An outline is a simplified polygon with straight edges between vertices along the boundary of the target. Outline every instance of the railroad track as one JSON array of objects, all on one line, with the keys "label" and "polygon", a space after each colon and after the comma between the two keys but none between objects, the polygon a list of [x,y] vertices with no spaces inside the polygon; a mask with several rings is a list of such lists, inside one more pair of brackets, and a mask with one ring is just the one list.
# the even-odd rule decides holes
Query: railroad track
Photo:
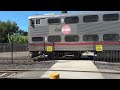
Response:
[{"label": "railroad track", "polygon": [[31,71],[29,70],[24,70],[15,69],[11,70],[0,70],[0,79],[3,78],[11,78],[11,77],[16,75],[22,72],[27,71]]},{"label": "railroad track", "polygon": [[19,73],[19,71],[0,71],[0,78],[9,78]]},{"label": "railroad track", "polygon": [[47,71],[49,69],[38,70],[30,69],[26,70],[28,69],[14,69],[10,70],[0,70],[0,79],[5,79],[3,78],[7,79],[5,78],[9,79],[13,78],[11,77],[14,76],[20,73],[28,71]]},{"label": "railroad track", "polygon": [[94,73],[100,73],[103,74],[101,73],[106,74],[116,74],[120,75],[120,71],[113,71],[109,70],[105,71],[107,70],[97,71],[88,71],[74,70],[52,70],[44,69],[38,70],[40,69],[36,70],[32,69],[25,70],[20,69],[16,69],[12,70],[0,70],[0,79],[4,78],[2,79],[6,78],[4,79],[15,79],[11,77],[14,76],[20,73],[28,71],[58,71],[71,72],[85,72],[89,73],[87,72]]},{"label": "railroad track", "polygon": [[0,78],[6,78],[16,75],[18,73],[12,73],[8,72],[10,73],[0,73]]}]

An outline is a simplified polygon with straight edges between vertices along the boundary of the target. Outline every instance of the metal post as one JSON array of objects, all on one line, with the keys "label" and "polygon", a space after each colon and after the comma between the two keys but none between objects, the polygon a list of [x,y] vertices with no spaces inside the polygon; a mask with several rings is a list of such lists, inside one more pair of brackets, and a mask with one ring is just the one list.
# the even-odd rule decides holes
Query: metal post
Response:
[{"label": "metal post", "polygon": [[5,42],[4,44],[4,53],[5,51]]},{"label": "metal post", "polygon": [[11,53],[11,57],[12,63],[13,65],[13,43],[11,43],[11,50],[12,48]]},{"label": "metal post", "polygon": [[26,53],[28,50],[28,43],[24,44],[26,45]]},{"label": "metal post", "polygon": [[44,62],[45,60],[45,41],[44,43]]},{"label": "metal post", "polygon": [[95,52],[94,50],[94,55],[93,60],[94,58],[94,65],[95,63]]},{"label": "metal post", "polygon": [[93,45],[94,50],[92,51],[94,51],[94,55],[93,60],[94,58],[94,63],[95,65],[95,61],[96,57],[95,56],[96,52],[95,41]]},{"label": "metal post", "polygon": [[53,43],[53,50],[54,60],[54,64],[55,62],[55,53],[54,42]]}]

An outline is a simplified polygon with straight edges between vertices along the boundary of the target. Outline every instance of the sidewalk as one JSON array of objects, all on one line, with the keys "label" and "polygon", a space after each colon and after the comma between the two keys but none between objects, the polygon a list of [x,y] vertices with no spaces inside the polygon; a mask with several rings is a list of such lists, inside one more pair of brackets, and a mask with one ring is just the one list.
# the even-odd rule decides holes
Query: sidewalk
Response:
[{"label": "sidewalk", "polygon": [[99,71],[93,63],[92,61],[88,60],[60,60],[55,62],[57,63],[55,64],[47,71],[39,78],[49,78],[49,74],[52,72],[56,72],[59,73],[60,77],[60,79],[104,79],[101,73],[99,73]]}]

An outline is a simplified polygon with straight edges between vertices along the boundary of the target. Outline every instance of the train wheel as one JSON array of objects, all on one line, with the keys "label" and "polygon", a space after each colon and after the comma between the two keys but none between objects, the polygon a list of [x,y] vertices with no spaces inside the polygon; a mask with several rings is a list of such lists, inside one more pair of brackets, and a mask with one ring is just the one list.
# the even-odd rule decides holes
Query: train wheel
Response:
[{"label": "train wheel", "polygon": [[28,54],[30,58],[33,58],[38,56],[38,52],[29,52]]}]

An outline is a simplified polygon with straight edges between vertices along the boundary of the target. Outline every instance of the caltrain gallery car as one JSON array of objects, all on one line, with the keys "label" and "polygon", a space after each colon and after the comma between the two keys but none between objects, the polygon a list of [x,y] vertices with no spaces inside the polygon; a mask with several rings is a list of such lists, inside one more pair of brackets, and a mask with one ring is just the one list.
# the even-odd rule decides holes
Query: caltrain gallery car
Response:
[{"label": "caltrain gallery car", "polygon": [[[99,11],[95,12],[94,10],[94,12],[71,14],[67,13],[65,14],[54,15],[56,14],[35,15],[31,16],[28,17],[29,25],[28,37],[29,41],[29,56],[32,58],[38,57],[41,58],[44,56],[48,57],[49,59],[53,59],[53,51],[54,53],[55,58],[65,58],[70,57],[78,59],[80,58],[82,53],[90,51],[91,52],[96,52],[96,56],[99,52],[104,52],[100,54],[103,55],[103,54],[109,57],[114,54],[110,54],[112,50],[112,52],[120,52],[120,12],[118,11]],[[118,53],[116,57],[116,58],[120,58],[120,53]],[[99,45],[98,46],[98,47],[95,46]]]}]

